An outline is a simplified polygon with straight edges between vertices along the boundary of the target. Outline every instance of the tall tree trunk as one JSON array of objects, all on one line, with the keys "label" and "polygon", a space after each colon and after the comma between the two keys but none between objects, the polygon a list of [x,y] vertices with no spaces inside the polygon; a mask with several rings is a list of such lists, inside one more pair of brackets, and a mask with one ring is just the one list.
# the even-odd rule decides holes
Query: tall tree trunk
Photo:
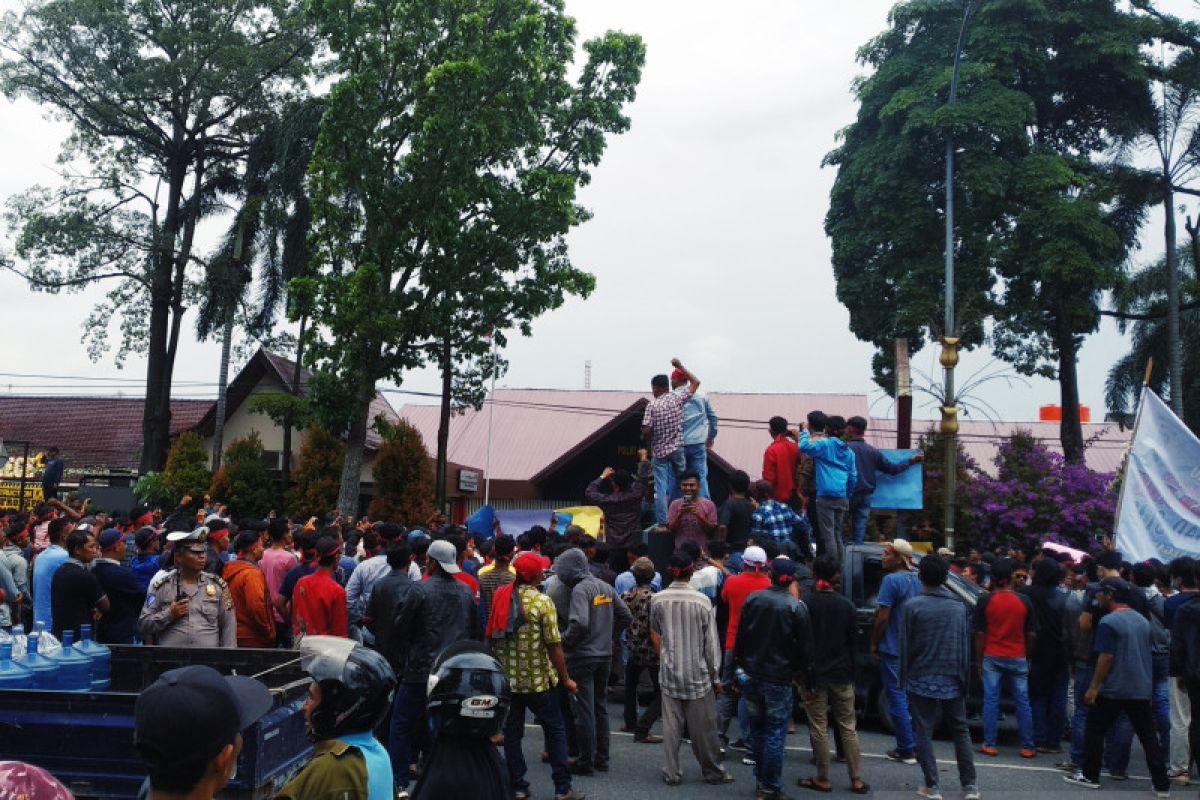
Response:
[{"label": "tall tree trunk", "polygon": [[451,343],[448,336],[443,343],[440,358],[440,364],[442,372],[442,391],[437,442],[436,489],[437,507],[442,513],[447,513],[447,493],[448,438],[451,412],[451,402],[453,371]]},{"label": "tall tree trunk", "polygon": [[344,516],[358,516],[359,499],[361,491],[361,473],[364,456],[366,434],[369,423],[369,407],[374,395],[374,385],[368,374],[360,371],[355,396],[356,416],[346,437],[346,450],[337,504],[337,510]]},{"label": "tall tree trunk", "polygon": [[1180,285],[1177,259],[1176,224],[1172,190],[1169,184],[1164,193],[1166,265],[1168,273],[1167,299],[1168,307],[1167,312],[1170,403],[1173,411],[1181,418],[1183,417],[1183,358],[1180,331]]},{"label": "tall tree trunk", "polygon": [[220,468],[223,445],[223,435],[226,418],[227,386],[231,346],[234,324],[234,316],[232,308],[226,310],[226,318],[224,324],[221,357],[219,371],[218,394],[216,405],[214,433],[212,447],[212,469],[215,471]]},{"label": "tall tree trunk", "polygon": [[[295,423],[289,418],[285,423],[283,431],[283,445],[280,493],[282,497],[290,488],[291,455],[292,449],[292,430]],[[301,317],[293,374],[289,389],[292,395],[297,397],[300,393],[299,386],[302,369],[303,345],[307,319],[306,315]]]},{"label": "tall tree trunk", "polygon": [[1076,336],[1066,328],[1065,323],[1059,323],[1059,329],[1055,337],[1055,342],[1059,360],[1059,378],[1062,415],[1060,431],[1060,439],[1065,459],[1072,464],[1082,462],[1084,458],[1084,443],[1079,411],[1079,396],[1077,362],[1078,350],[1078,342]]}]

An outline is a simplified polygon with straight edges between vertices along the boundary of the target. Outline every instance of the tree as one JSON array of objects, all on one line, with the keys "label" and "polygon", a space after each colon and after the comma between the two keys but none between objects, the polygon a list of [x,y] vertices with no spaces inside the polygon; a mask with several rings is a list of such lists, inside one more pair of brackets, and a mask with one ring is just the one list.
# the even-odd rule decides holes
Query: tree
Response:
[{"label": "tree", "polygon": [[878,383],[890,392],[890,342],[903,336],[914,350],[939,327],[940,300],[927,288],[942,284],[944,163],[941,151],[949,133],[956,143],[956,288],[963,337],[968,345],[981,343],[990,323],[992,349],[1022,373],[1058,377],[1063,405],[1062,443],[1069,461],[1082,460],[1084,445],[1078,415],[1077,353],[1082,340],[1098,323],[1100,297],[1116,285],[1156,187],[1152,177],[1128,167],[1109,154],[1151,129],[1153,113],[1146,70],[1139,53],[1145,30],[1110,0],[981,1],[968,34],[959,100],[952,108],[944,105],[962,12],[961,6],[912,0],[893,8],[890,28],[861,50],[860,59],[875,71],[855,86],[860,105],[857,120],[842,133],[842,144],[825,159],[839,168],[825,225],[833,245],[839,299],[850,309],[852,331],[879,347],[875,362]]},{"label": "tree", "polygon": [[316,278],[292,281],[293,317],[308,316],[314,323],[306,338],[311,362],[338,377],[351,391],[351,419],[338,509],[348,513],[356,506],[370,404],[378,379],[401,380],[404,371],[438,360],[439,347],[453,330],[466,342],[479,341],[491,330],[517,329],[528,336],[531,319],[562,304],[566,295],[588,295],[595,281],[570,263],[564,235],[589,216],[574,197],[602,156],[606,135],[625,131],[630,123],[621,111],[634,97],[645,55],[640,38],[613,32],[583,45],[588,58],[574,84],[566,76],[574,57],[575,25],[563,12],[563,0],[368,0],[354,4],[317,0],[309,5],[334,59],[336,75],[311,167]]},{"label": "tree", "polygon": [[209,467],[209,457],[202,438],[196,432],[184,432],[175,439],[168,454],[165,469],[161,472],[144,474],[135,485],[134,495],[152,507],[172,509],[185,494],[199,499],[207,491],[212,479],[212,473]]},{"label": "tree", "polygon": [[10,15],[0,27],[0,89],[10,97],[27,97],[71,124],[73,132],[62,147],[63,181],[56,189],[34,188],[10,202],[8,219],[16,230],[15,253],[26,266],[10,265],[38,291],[79,290],[98,282],[115,281],[115,287],[84,325],[93,358],[107,350],[106,333],[113,309],[122,317],[118,365],[129,351],[147,356],[141,472],[163,468],[168,448],[172,373],[183,316],[202,282],[195,245],[197,226],[216,206],[217,197],[234,187],[236,170],[261,119],[306,74],[311,46],[304,20],[291,0],[215,0],[203,3],[138,0],[51,0],[29,5],[19,17]]},{"label": "tree", "polygon": [[394,521],[409,525],[421,525],[434,513],[434,478],[427,451],[420,433],[406,421],[401,420],[393,426],[385,422],[380,428],[384,441],[373,464],[375,495],[368,512],[369,518]]},{"label": "tree", "polygon": [[233,440],[226,449],[222,463],[213,478],[209,491],[214,500],[227,504],[232,513],[240,517],[263,517],[278,504],[276,486],[264,462],[264,451],[258,432],[252,432],[246,437]]},{"label": "tree", "polygon": [[345,450],[345,445],[341,440],[314,424],[307,429],[294,476],[297,485],[289,490],[287,496],[288,511],[303,517],[317,516],[321,518],[336,505]]}]

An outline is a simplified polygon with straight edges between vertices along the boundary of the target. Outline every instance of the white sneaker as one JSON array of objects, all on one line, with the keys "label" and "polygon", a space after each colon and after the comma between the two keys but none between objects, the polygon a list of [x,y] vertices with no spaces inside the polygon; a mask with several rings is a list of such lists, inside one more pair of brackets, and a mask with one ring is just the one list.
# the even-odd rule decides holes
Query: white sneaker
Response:
[{"label": "white sneaker", "polygon": [[964,787],[964,800],[981,800],[981,794],[978,788],[974,786]]},{"label": "white sneaker", "polygon": [[1068,783],[1079,787],[1091,789],[1100,789],[1100,782],[1094,781],[1087,778],[1080,771],[1073,774],[1063,776],[1063,780]]},{"label": "white sneaker", "polygon": [[924,800],[943,800],[943,796],[937,787],[921,787],[916,793],[918,797],[924,798]]}]

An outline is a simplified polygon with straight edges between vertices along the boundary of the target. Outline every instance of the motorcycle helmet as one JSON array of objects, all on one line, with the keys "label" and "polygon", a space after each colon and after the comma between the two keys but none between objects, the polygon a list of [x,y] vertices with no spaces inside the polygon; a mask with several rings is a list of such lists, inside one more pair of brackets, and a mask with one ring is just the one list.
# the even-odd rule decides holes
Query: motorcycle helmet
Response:
[{"label": "motorcycle helmet", "polygon": [[300,645],[301,666],[320,687],[321,701],[311,713],[309,736],[313,741],[335,738],[342,734],[370,731],[380,723],[391,706],[392,695],[397,683],[394,671],[382,655],[351,640],[333,636],[314,635],[304,637]]},{"label": "motorcycle helmet", "polygon": [[487,739],[500,733],[506,719],[511,701],[509,682],[499,662],[479,642],[465,641],[448,646],[434,661],[428,683],[428,712],[432,728],[436,733],[466,738]]}]

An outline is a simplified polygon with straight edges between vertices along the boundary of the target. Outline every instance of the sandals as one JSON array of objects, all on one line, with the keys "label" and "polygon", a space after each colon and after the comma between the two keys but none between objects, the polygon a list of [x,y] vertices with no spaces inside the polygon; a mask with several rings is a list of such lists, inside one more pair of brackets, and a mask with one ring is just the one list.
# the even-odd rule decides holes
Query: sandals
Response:
[{"label": "sandals", "polygon": [[726,771],[720,778],[712,779],[705,779],[704,783],[711,785],[720,785],[733,783],[735,781],[735,777]]},{"label": "sandals", "polygon": [[663,774],[662,779],[665,784],[669,786],[679,786],[682,782],[682,777],[680,776],[673,777]]},{"label": "sandals", "polygon": [[818,783],[814,777],[807,777],[797,780],[797,787],[821,793],[832,793],[832,784],[824,786]]},{"label": "sandals", "polygon": [[858,795],[866,795],[870,793],[871,787],[865,782],[860,780],[857,787],[852,786],[850,789],[851,792]]}]

